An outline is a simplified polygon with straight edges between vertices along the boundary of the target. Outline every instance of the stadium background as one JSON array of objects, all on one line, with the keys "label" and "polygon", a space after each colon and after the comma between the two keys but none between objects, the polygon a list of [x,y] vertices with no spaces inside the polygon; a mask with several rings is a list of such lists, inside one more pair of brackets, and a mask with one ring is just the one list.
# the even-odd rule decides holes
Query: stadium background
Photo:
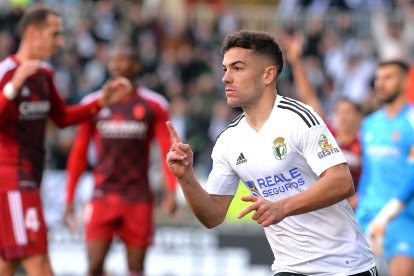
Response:
[{"label": "stadium background", "polygon": [[[223,94],[220,44],[226,34],[239,29],[254,29],[272,32],[278,39],[282,34],[298,32],[305,34],[303,61],[310,81],[316,89],[329,118],[335,99],[345,95],[362,104],[368,113],[379,107],[372,93],[372,77],[378,60],[394,57],[403,57],[412,64],[414,53],[414,3],[409,0],[264,0],[202,1],[190,0],[94,1],[64,0],[60,1],[0,0],[0,59],[14,52],[17,46],[16,23],[26,7],[38,1],[53,6],[63,14],[66,46],[51,62],[56,70],[56,83],[67,104],[76,103],[88,93],[100,87],[108,75],[105,69],[105,59],[109,48],[116,41],[131,40],[139,52],[143,66],[140,78],[142,84],[166,96],[171,105],[172,121],[185,141],[191,144],[195,153],[195,168],[200,179],[205,180],[210,167],[210,152],[216,136],[240,110],[226,107]],[[167,218],[159,211],[156,216],[157,226],[154,245],[149,252],[146,265],[147,275],[271,275],[270,267],[272,255],[261,228],[249,219],[238,221],[236,215],[243,205],[238,197],[247,192],[242,184],[224,224],[213,230],[205,230],[190,213],[181,194],[179,194],[180,210],[174,219]],[[57,129],[50,123],[47,136],[47,168],[42,189],[46,216],[50,229],[50,252],[53,266],[57,275],[82,275],[86,268],[85,248],[82,239],[82,227],[75,233],[70,233],[62,224],[66,158],[71,146],[75,128]],[[126,266],[121,244],[116,240],[106,264],[109,275],[126,275]],[[295,98],[295,90],[289,68],[287,65],[279,80],[278,93]],[[159,175],[157,149],[154,145],[153,156],[154,163],[150,173],[153,187],[159,199],[162,192],[162,180]],[[78,190],[76,200],[81,207],[89,197],[92,184],[89,172],[86,172]],[[90,164],[94,163],[94,151],[90,150]]]}]

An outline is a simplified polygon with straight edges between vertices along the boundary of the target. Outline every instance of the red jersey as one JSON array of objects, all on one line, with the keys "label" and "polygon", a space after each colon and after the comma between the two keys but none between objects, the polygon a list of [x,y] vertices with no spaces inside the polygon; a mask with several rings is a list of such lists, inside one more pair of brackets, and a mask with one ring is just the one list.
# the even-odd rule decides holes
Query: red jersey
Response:
[{"label": "red jersey", "polygon": [[[171,146],[170,136],[165,123],[169,117],[168,103],[162,96],[141,86],[135,93],[119,102],[104,108],[90,122],[81,124],[77,131],[75,142],[68,160],[68,170],[67,203],[73,202],[75,188],[79,178],[87,166],[87,151],[90,139],[92,138],[97,152],[97,163],[94,168],[94,176],[95,182],[93,198],[97,199],[102,198],[109,194],[114,194],[126,201],[133,202],[143,201],[149,202],[153,200],[148,175],[150,156],[150,148],[152,140],[157,139],[161,154],[161,160],[164,161]],[[175,190],[176,181],[174,176],[168,169],[166,163],[162,162],[166,182],[169,190]],[[85,98],[86,102],[95,99],[102,92],[98,91]]]},{"label": "red jersey", "polygon": [[90,117],[100,108],[96,101],[84,106],[66,106],[57,91],[53,82],[53,73],[51,69],[46,63],[42,64],[39,70],[33,75],[28,77],[15,99],[10,100],[5,97],[2,91],[5,84],[11,80],[15,71],[20,64],[13,55],[0,62],[0,192],[15,190],[27,190],[38,189],[41,183],[45,153],[44,144],[45,129],[47,120],[49,116],[57,126],[62,127],[77,123]]}]

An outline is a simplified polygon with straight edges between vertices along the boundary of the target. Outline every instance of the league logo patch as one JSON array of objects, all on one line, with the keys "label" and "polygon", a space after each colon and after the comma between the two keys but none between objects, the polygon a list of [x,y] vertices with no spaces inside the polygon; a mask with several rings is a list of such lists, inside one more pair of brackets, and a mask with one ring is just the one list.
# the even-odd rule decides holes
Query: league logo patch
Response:
[{"label": "league logo patch", "polygon": [[274,146],[273,147],[273,154],[274,156],[277,160],[281,160],[285,158],[287,154],[287,147],[284,138],[279,137],[273,141]]},{"label": "league logo patch", "polygon": [[319,140],[318,144],[319,146],[322,150],[321,152],[318,152],[318,157],[321,159],[325,158],[325,157],[335,153],[337,153],[341,151],[337,148],[332,147],[332,143],[329,143],[327,136],[325,134],[321,134]]},{"label": "league logo patch", "polygon": [[253,181],[248,181],[244,182],[244,183],[253,196],[261,196],[255,185]]},{"label": "league logo patch", "polygon": [[332,144],[330,144],[326,136],[327,135],[321,134],[319,140],[319,145],[322,150],[332,149]]}]

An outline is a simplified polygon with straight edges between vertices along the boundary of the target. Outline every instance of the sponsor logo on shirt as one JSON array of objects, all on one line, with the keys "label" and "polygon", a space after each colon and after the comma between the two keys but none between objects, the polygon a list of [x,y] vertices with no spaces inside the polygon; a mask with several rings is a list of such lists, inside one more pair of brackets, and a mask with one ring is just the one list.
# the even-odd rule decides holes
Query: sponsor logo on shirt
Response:
[{"label": "sponsor logo on shirt", "polygon": [[337,148],[335,148],[331,145],[333,144],[329,142],[327,137],[325,134],[321,134],[319,140],[318,144],[322,151],[320,152],[318,152],[318,156],[321,160],[322,159],[332,154],[337,153],[341,151]]},{"label": "sponsor logo on shirt", "polygon": [[255,185],[253,181],[248,181],[244,182],[244,183],[253,196],[260,196],[260,194]]},{"label": "sponsor logo on shirt", "polygon": [[287,154],[287,147],[285,141],[285,139],[281,137],[279,137],[273,141],[273,153],[274,157],[278,160],[281,160],[285,158]]},{"label": "sponsor logo on shirt", "polygon": [[24,120],[28,120],[41,119],[46,118],[48,113],[50,109],[50,102],[48,101],[24,101],[20,103],[18,107],[19,111],[19,118]]},{"label": "sponsor logo on shirt", "polygon": [[239,165],[243,163],[247,162],[247,159],[245,158],[243,153],[240,153],[240,154],[236,162],[236,165]]},{"label": "sponsor logo on shirt", "polygon": [[396,131],[392,134],[392,140],[395,142],[397,142],[400,136],[400,132],[398,130]]},{"label": "sponsor logo on shirt", "polygon": [[145,138],[147,131],[148,127],[146,123],[137,121],[130,120],[124,121],[117,121],[110,120],[106,121],[99,121],[97,124],[97,128],[100,134],[103,138],[118,139],[141,139]]},{"label": "sponsor logo on shirt", "polygon": [[256,195],[253,193],[261,194],[257,188],[258,186],[261,190],[262,197],[268,197],[277,195],[282,194],[291,190],[295,190],[302,186],[306,184],[305,180],[302,177],[302,173],[296,167],[289,170],[279,174],[275,175],[266,176],[252,180],[246,181],[244,182],[253,195]]}]

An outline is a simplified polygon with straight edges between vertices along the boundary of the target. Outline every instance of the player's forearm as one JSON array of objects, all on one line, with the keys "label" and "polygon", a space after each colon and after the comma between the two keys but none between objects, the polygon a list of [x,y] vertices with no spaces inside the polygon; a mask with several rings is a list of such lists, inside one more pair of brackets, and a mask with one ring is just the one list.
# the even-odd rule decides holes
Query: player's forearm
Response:
[{"label": "player's forearm", "polygon": [[324,117],[324,114],[318,98],[316,90],[312,86],[309,80],[306,72],[301,60],[297,59],[291,63],[292,73],[294,81],[296,88],[296,93],[299,99],[306,104],[310,105],[321,117]]},{"label": "player's forearm", "polygon": [[178,179],[188,205],[194,214],[201,223],[208,228],[213,228],[217,226],[223,222],[225,217],[226,212],[223,213],[219,207],[219,203],[205,190],[203,188],[194,175],[193,175],[186,178]]},{"label": "player's forearm", "polygon": [[61,128],[80,123],[87,120],[92,118],[99,111],[101,107],[96,100],[87,104],[81,104],[69,106],[64,106],[63,112],[59,115],[52,117],[57,126]]},{"label": "player's forearm", "polygon": [[302,214],[327,207],[349,197],[350,196],[355,193],[352,178],[346,165],[345,164],[341,164],[334,167],[330,168],[328,172],[324,175],[310,188],[305,192],[299,194],[285,199],[280,202],[285,217],[289,216]]}]

